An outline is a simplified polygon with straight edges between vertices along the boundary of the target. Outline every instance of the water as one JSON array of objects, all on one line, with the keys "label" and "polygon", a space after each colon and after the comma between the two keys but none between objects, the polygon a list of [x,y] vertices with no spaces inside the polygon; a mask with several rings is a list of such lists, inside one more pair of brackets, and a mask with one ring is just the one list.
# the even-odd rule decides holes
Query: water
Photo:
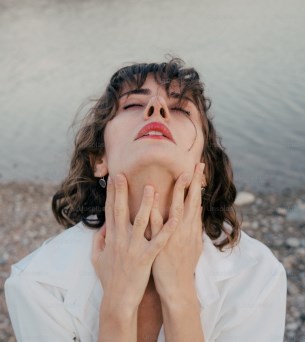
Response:
[{"label": "water", "polygon": [[72,146],[73,132],[68,129],[79,106],[89,98],[99,96],[112,73],[126,62],[161,61],[166,53],[173,53],[198,69],[207,87],[207,92],[213,103],[212,110],[216,127],[233,165],[235,180],[238,188],[277,192],[287,187],[296,188],[304,187],[305,181],[305,27],[305,0],[268,0],[194,1],[190,3],[181,0],[103,1],[10,1],[0,0],[0,128],[1,159],[0,164],[0,180],[60,181],[66,175]]}]

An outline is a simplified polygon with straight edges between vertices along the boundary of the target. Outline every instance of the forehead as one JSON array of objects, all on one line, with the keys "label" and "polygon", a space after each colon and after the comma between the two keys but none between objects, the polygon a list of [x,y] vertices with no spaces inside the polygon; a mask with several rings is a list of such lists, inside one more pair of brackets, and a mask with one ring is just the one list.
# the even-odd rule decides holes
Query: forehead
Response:
[{"label": "forehead", "polygon": [[131,81],[129,82],[125,80],[122,85],[121,88],[120,93],[120,97],[124,95],[124,93],[137,88],[149,88],[166,90],[166,84],[170,83],[170,85],[169,89],[172,91],[179,92],[182,90],[177,79],[171,80],[170,82],[168,81],[159,81],[157,82],[153,74],[148,74],[144,82],[141,86],[138,82],[133,82]]},{"label": "forehead", "polygon": [[196,103],[190,91],[182,94],[183,90],[183,86],[180,84],[179,80],[175,79],[168,81],[160,82],[155,79],[154,75],[148,74],[142,86],[139,86],[139,84],[133,83],[134,84],[129,84],[125,81],[121,88],[119,96],[120,100],[122,98],[126,99],[133,94],[139,94],[148,96],[149,95],[157,95],[163,93],[169,98],[173,98],[177,99],[181,101],[189,101],[193,103],[197,107]]}]

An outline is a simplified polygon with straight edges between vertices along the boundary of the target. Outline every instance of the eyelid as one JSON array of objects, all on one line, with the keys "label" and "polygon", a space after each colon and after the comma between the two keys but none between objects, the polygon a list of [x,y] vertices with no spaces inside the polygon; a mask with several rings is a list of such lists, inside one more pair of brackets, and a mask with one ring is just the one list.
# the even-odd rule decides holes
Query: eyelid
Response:
[{"label": "eyelid", "polygon": [[179,110],[186,114],[186,115],[190,115],[191,113],[191,112],[184,109],[184,108],[177,106],[179,107],[175,106],[177,107],[173,107],[172,110]]},{"label": "eyelid", "polygon": [[[173,107],[172,106],[171,110],[179,110],[187,115],[190,115],[191,113],[192,112],[188,111],[181,107],[177,106]],[[127,104],[123,106],[123,109],[127,109],[134,106],[142,107],[144,105],[133,103],[129,103],[131,104]]]},{"label": "eyelid", "polygon": [[132,104],[127,104],[123,106],[123,109],[128,109],[129,107],[136,106],[142,107],[142,105],[140,104],[130,103]]}]

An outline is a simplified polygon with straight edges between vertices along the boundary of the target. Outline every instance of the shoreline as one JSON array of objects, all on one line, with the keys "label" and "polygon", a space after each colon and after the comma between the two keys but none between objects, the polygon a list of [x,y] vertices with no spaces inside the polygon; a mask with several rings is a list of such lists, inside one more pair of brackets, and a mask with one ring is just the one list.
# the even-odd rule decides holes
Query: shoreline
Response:
[{"label": "shoreline", "polygon": [[[242,221],[242,230],[252,237],[262,242],[270,248],[273,253],[286,269],[288,290],[285,340],[302,340],[305,336],[305,296],[304,292],[305,284],[305,266],[304,262],[305,256],[305,189],[287,189],[279,193],[273,193],[251,192],[255,199],[250,203],[236,207],[238,215]],[[4,253],[0,257],[0,299],[2,303],[0,313],[0,341],[15,341],[4,298],[3,285],[10,272],[10,265],[16,262],[40,246],[42,242],[51,236],[59,234],[64,228],[56,222],[51,209],[51,199],[57,188],[59,183],[48,182],[40,183],[24,181],[20,182],[8,181],[10,182],[0,182],[0,203],[1,213],[0,222],[1,226],[0,237]]]}]

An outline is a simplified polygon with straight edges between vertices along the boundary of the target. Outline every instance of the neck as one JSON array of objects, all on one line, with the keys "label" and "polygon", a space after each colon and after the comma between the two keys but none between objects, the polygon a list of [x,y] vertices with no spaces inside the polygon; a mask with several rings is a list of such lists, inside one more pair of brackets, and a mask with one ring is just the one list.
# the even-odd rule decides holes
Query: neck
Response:
[{"label": "neck", "polygon": [[[130,222],[133,224],[135,218],[139,210],[143,196],[144,187],[147,185],[153,186],[155,193],[158,192],[159,194],[159,209],[163,219],[164,224],[169,216],[169,211],[172,200],[172,197],[175,180],[174,175],[167,170],[163,171],[159,169],[155,171],[153,165],[152,167],[136,173],[136,174],[126,174],[128,185],[128,197],[130,218]],[[145,236],[150,239],[151,235],[150,223],[145,232]]]}]

